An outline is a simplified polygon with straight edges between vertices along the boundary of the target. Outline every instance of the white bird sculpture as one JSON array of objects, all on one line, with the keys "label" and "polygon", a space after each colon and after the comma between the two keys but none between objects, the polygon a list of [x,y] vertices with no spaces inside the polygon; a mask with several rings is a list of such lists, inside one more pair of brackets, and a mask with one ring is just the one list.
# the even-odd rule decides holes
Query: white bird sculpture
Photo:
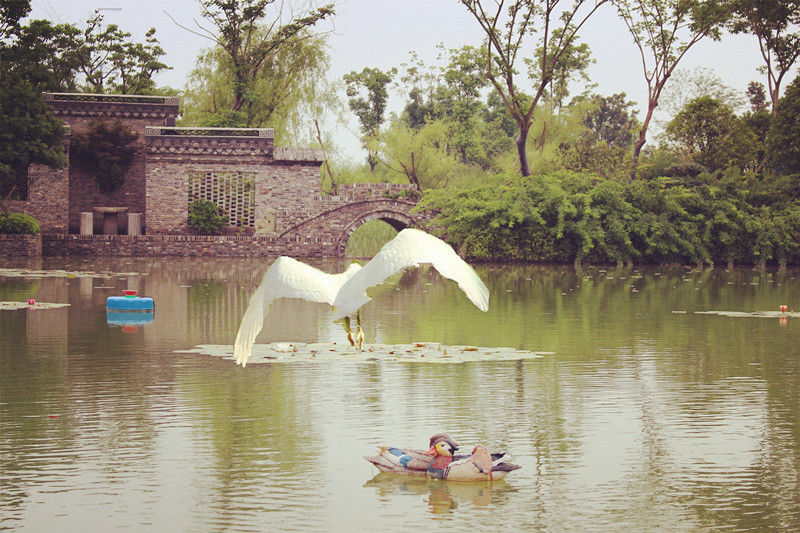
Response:
[{"label": "white bird sculpture", "polygon": [[[341,274],[328,274],[297,260],[283,256],[278,258],[266,272],[260,285],[252,296],[240,324],[234,346],[234,355],[237,362],[244,366],[251,353],[255,339],[262,327],[265,314],[274,300],[280,298],[298,298],[313,302],[324,302],[333,306],[333,320],[343,319],[351,344],[360,346],[363,342],[363,333],[361,329],[359,309],[371,299],[365,291],[405,268],[422,264],[432,264],[442,276],[455,281],[474,305],[484,312],[488,310],[489,291],[470,265],[463,261],[447,243],[420,230],[408,228],[399,232],[396,237],[384,245],[374,258],[363,267],[354,262]],[[355,313],[357,317],[358,328],[354,339],[350,326],[350,316]]]}]

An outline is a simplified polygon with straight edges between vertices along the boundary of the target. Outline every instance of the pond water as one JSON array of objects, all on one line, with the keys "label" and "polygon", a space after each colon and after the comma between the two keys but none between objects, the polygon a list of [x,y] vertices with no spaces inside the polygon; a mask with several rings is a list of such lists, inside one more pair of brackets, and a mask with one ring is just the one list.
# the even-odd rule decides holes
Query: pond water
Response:
[{"label": "pond water", "polygon": [[[249,297],[268,266],[266,261],[184,259],[96,260],[46,259],[4,265],[33,271],[0,270],[0,302],[69,303],[67,307],[0,310],[0,529],[79,531],[112,529],[279,531],[424,530],[697,530],[798,530],[800,524],[800,318],[793,313],[781,318],[778,305],[800,308],[800,277],[797,272],[670,268],[619,269],[484,265],[476,267],[492,293],[489,313],[474,309],[455,285],[424,269],[390,279],[362,310],[368,346],[434,342],[449,346],[504,347],[539,352],[540,358],[448,364],[357,358],[235,365],[224,349],[213,351],[207,344],[230,348]],[[475,443],[509,451],[521,468],[500,482],[463,484],[381,476],[362,458],[383,444],[422,448],[436,432],[447,432],[468,450]],[[346,337],[327,306],[283,299],[273,306],[257,344],[287,341],[341,346]],[[156,300],[153,322],[125,328],[107,323],[105,299],[131,287]],[[341,261],[315,262],[329,271],[345,267]]]}]

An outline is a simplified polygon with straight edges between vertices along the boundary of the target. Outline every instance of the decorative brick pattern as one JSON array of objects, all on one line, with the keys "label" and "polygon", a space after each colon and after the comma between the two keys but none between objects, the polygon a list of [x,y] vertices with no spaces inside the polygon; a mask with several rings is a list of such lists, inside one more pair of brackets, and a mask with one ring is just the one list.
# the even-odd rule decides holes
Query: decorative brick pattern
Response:
[{"label": "decorative brick pattern", "polygon": [[224,210],[229,226],[242,227],[255,227],[255,172],[220,172],[208,171],[206,172],[190,172],[188,202],[190,203],[198,199],[212,201]]}]

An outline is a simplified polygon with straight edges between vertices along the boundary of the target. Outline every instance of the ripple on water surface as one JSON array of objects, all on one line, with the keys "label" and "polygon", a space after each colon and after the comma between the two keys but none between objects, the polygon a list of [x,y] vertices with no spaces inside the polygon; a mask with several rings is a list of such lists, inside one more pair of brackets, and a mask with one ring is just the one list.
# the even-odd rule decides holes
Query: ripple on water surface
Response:
[{"label": "ripple on water surface", "polygon": [[[365,308],[368,339],[377,345],[409,347],[411,354],[374,353],[362,360],[336,353],[330,360],[291,360],[297,352],[259,353],[264,347],[289,337],[302,347],[345,341],[327,307],[288,301],[274,307],[278,313],[266,321],[253,363],[241,369],[230,358],[231,343],[250,291],[264,270],[247,263],[191,266],[157,262],[128,277],[160,295],[153,324],[128,333],[106,324],[103,303],[111,285],[122,289],[123,275],[103,280],[46,276],[0,284],[1,301],[31,297],[71,305],[57,309],[0,311],[0,528],[27,530],[149,529],[262,531],[267,530],[637,530],[800,530],[797,399],[800,387],[796,346],[800,343],[795,317],[735,317],[693,313],[722,308],[744,313],[775,308],[798,292],[798,280],[749,272],[659,271],[659,275],[521,267],[479,268],[493,294],[489,314],[475,312],[454,287],[424,274],[424,293],[400,284]],[[475,442],[511,452],[512,461],[523,466],[501,483],[468,485],[381,476],[362,457],[385,445],[424,447],[432,433],[447,432],[468,451]],[[466,350],[459,364],[422,364],[412,338],[435,347],[508,346],[535,356],[508,358]],[[129,268],[89,266],[86,270],[131,273]]]}]

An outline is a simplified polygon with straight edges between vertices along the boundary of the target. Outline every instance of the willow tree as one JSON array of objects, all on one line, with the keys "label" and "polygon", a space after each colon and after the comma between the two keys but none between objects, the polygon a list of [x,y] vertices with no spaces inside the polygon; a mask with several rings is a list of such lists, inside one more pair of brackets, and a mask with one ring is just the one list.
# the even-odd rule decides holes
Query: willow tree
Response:
[{"label": "willow tree", "polygon": [[[486,61],[486,75],[519,128],[515,141],[522,176],[530,176],[527,152],[528,133],[533,123],[534,111],[555,79],[573,61],[568,52],[572,50],[578,31],[598,8],[610,0],[517,0],[509,2],[502,0],[460,0],[473,16],[486,35],[484,50]],[[524,49],[528,39],[536,36],[536,61],[527,61]],[[521,69],[526,70],[528,82],[532,85],[532,94],[526,94],[518,83],[517,77]]]},{"label": "willow tree", "polygon": [[197,32],[176,22],[180,26],[191,32],[209,39],[227,56],[233,81],[230,111],[239,112],[257,97],[256,85],[262,71],[272,58],[282,49],[315,36],[310,30],[319,22],[336,14],[332,3],[296,12],[285,13],[286,4],[275,0],[200,0],[201,15],[214,27],[209,29],[199,23]]},{"label": "willow tree", "polygon": [[301,132],[315,118],[338,106],[333,85],[327,81],[330,63],[325,36],[318,35],[298,40],[281,48],[268,59],[264,63],[250,85],[251,95],[244,106],[236,111],[235,94],[236,79],[234,66],[225,50],[218,46],[205,50],[198,58],[189,78],[185,95],[182,123],[216,127],[272,127],[278,139],[290,135],[295,138],[303,136]]},{"label": "willow tree", "polygon": [[734,0],[614,0],[620,15],[631,34],[640,54],[645,79],[648,91],[648,103],[645,117],[641,124],[638,137],[634,145],[633,160],[634,170],[638,162],[639,155],[646,142],[648,128],[666,83],[680,62],[691,48],[704,38],[719,39],[722,25],[730,19]]}]

